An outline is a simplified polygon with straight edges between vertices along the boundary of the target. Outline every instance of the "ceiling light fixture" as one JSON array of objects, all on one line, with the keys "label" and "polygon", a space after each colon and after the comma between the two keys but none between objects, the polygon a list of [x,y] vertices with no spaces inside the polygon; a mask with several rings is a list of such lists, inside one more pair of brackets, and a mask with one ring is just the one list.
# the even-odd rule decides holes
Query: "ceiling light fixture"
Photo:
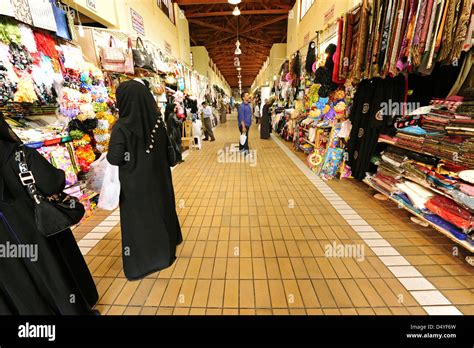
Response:
[{"label": "ceiling light fixture", "polygon": [[240,42],[238,38],[235,45],[236,45],[235,53],[234,51],[235,55],[239,55],[243,53],[242,52],[240,48]]},{"label": "ceiling light fixture", "polygon": [[237,67],[237,71],[241,71],[243,69],[241,67]]},{"label": "ceiling light fixture", "polygon": [[233,11],[232,14],[235,16],[239,16],[241,13],[240,8],[239,10],[238,6],[236,6]]},{"label": "ceiling light fixture", "polygon": [[237,5],[241,3],[241,0],[228,0],[228,3],[232,5]]}]

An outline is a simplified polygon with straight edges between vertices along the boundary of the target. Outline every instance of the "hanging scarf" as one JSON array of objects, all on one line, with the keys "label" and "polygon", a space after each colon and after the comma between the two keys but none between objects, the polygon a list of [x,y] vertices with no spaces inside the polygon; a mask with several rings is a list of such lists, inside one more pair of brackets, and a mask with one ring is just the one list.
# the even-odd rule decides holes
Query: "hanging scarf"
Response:
[{"label": "hanging scarf", "polygon": [[411,62],[414,66],[418,66],[420,62],[421,58],[419,51],[419,49],[422,33],[426,18],[428,2],[429,0],[422,0],[422,3],[419,9],[419,14],[414,32],[413,43],[410,52]]},{"label": "hanging scarf", "polygon": [[453,49],[451,50],[450,59],[451,62],[460,58],[461,53],[463,49],[463,45],[467,35],[468,25],[469,27],[469,21],[471,16],[472,0],[464,0],[462,6],[454,38]]},{"label": "hanging scarf", "polygon": [[388,6],[384,21],[382,33],[381,46],[379,55],[378,60],[378,70],[379,74],[381,74],[385,61],[385,57],[388,45],[389,37],[393,7],[393,1],[388,1]]},{"label": "hanging scarf", "polygon": [[344,65],[345,59],[344,61],[345,51],[345,47],[347,39],[347,28],[348,24],[347,17],[347,13],[343,15],[342,21],[343,21],[342,25],[343,29],[342,34],[341,43],[338,48],[340,49],[339,59],[338,74],[338,79],[342,80],[343,79],[343,71]]},{"label": "hanging scarf", "polygon": [[343,70],[342,76],[343,78],[347,78],[349,71],[349,67],[352,62],[351,61],[351,54],[350,56],[351,51],[353,35],[354,20],[354,16],[352,13],[348,13],[350,14],[347,14],[347,32],[346,37],[345,50],[343,60],[343,67],[342,72]]},{"label": "hanging scarf", "polygon": [[418,45],[413,48],[415,48],[413,60],[413,64],[417,67],[421,64],[422,57],[425,50],[425,48],[428,32],[430,29],[434,15],[432,15],[433,10],[433,6],[434,0],[428,0],[423,25],[420,29],[421,31]]},{"label": "hanging scarf", "polygon": [[343,80],[339,79],[339,69],[341,50],[342,37],[343,27],[343,23],[342,19],[339,18],[337,21],[337,31],[338,29],[337,36],[338,34],[336,50],[333,56],[333,58],[334,66],[332,74],[332,81],[335,83],[340,84],[344,83],[345,80]]},{"label": "hanging scarf", "polygon": [[362,5],[361,13],[360,30],[359,44],[357,50],[357,56],[355,64],[356,64],[355,69],[356,73],[355,76],[357,80],[361,79],[363,70],[367,62],[364,60],[365,52],[366,54],[368,40],[367,39],[368,34],[369,19],[370,11],[369,0],[363,0]]},{"label": "hanging scarf", "polygon": [[375,41],[373,47],[371,61],[371,69],[370,78],[379,77],[378,61],[381,48],[382,37],[383,35],[384,22],[388,5],[386,1],[380,3],[380,6],[378,18],[375,30],[374,29],[375,35]]},{"label": "hanging scarf", "polygon": [[360,25],[361,13],[362,11],[360,7],[354,14],[353,21],[354,24],[353,27],[352,43],[350,49],[350,58],[349,69],[348,74],[349,78],[353,78],[356,73],[357,55],[357,50],[359,46],[360,34],[361,36]]},{"label": "hanging scarf", "polygon": [[397,64],[397,68],[401,71],[405,69],[408,64],[409,47],[413,38],[413,31],[416,24],[416,20],[418,11],[418,4],[419,6],[418,0],[411,0],[410,5],[408,24],[401,46]]},{"label": "hanging scarf", "polygon": [[435,45],[435,52],[439,52],[440,47],[442,38],[443,36],[444,28],[446,21],[447,16],[449,7],[450,5],[450,1],[455,1],[453,0],[445,0],[445,2],[442,20],[438,31],[436,40]]},{"label": "hanging scarf", "polygon": [[399,52],[401,39],[403,33],[406,27],[406,21],[408,16],[409,8],[407,5],[405,8],[405,1],[401,1],[397,16],[397,26],[394,37],[394,41],[392,50],[390,58],[389,68],[388,69],[390,74],[393,76],[397,74],[396,65],[397,60]]},{"label": "hanging scarf", "polygon": [[450,0],[449,6],[447,15],[445,25],[440,51],[438,59],[440,61],[445,61],[448,57],[451,51],[453,43],[456,17],[456,9],[460,3],[461,0]]},{"label": "hanging scarf", "polygon": [[371,13],[370,19],[369,32],[369,38],[366,53],[365,60],[366,64],[363,74],[364,78],[368,78],[370,74],[372,57],[372,49],[375,39],[376,34],[375,30],[379,13],[379,0],[374,0],[373,9]]},{"label": "hanging scarf", "polygon": [[445,4],[444,0],[442,0],[437,4],[436,15],[436,22],[434,27],[430,44],[428,53],[428,57],[426,66],[427,72],[431,72],[434,65],[433,66],[436,45],[436,41],[440,28],[443,15],[443,11]]}]

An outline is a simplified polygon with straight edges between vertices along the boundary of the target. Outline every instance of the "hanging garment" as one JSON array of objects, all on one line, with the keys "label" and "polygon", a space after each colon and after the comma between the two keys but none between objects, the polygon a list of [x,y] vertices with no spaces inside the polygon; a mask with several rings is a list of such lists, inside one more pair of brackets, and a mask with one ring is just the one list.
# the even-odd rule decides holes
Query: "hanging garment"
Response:
[{"label": "hanging garment", "polygon": [[459,58],[463,49],[464,42],[466,38],[469,25],[469,21],[471,17],[472,4],[472,0],[463,0],[462,7],[459,12],[459,18],[453,42],[453,48],[452,48],[449,61],[452,62]]},{"label": "hanging garment", "polygon": [[342,19],[338,19],[337,21],[338,31],[338,40],[336,48],[336,52],[334,54],[333,58],[334,66],[332,74],[332,81],[337,84],[341,84],[345,82],[346,81],[342,79],[339,79],[340,63],[341,48],[342,42],[343,23]]},{"label": "hanging garment", "polygon": [[[19,140],[8,125],[0,118],[0,245],[23,246],[36,246],[36,261],[33,253],[27,258],[0,257],[0,314],[31,315],[77,315],[92,314],[92,308],[98,300],[98,294],[93,280],[71,230],[65,230],[51,237],[46,237],[38,231],[35,221],[33,202],[18,177],[19,173],[18,163],[15,159],[15,153],[19,145]],[[25,147],[27,162],[36,179],[36,185],[45,195],[59,194],[65,186],[64,172],[55,168],[35,150]]]},{"label": "hanging garment", "polygon": [[120,201],[122,238],[122,254],[125,276],[130,280],[140,279],[152,273],[166,268],[173,264],[176,258],[176,246],[182,242],[181,231],[175,207],[175,199],[171,173],[168,163],[167,152],[167,137],[166,130],[158,115],[157,106],[149,90],[139,82],[132,80],[122,83],[117,90],[117,103],[120,119],[113,128],[107,157],[110,163],[119,166],[121,189]]},{"label": "hanging garment", "polygon": [[262,111],[262,115],[260,129],[260,138],[263,139],[268,139],[270,138],[271,128],[271,118],[270,109],[271,105],[266,103],[263,107]]},{"label": "hanging garment", "polygon": [[418,13],[419,5],[419,0],[410,0],[410,5],[409,10],[408,21],[405,33],[404,33],[396,66],[399,71],[405,70],[410,65],[409,58],[409,48],[413,39],[415,26]]},{"label": "hanging garment", "polygon": [[439,55],[438,60],[444,62],[448,58],[451,51],[453,47],[454,37],[456,28],[457,14],[457,10],[460,6],[461,0],[450,0],[447,8],[447,12],[444,30],[441,42],[441,46]]}]

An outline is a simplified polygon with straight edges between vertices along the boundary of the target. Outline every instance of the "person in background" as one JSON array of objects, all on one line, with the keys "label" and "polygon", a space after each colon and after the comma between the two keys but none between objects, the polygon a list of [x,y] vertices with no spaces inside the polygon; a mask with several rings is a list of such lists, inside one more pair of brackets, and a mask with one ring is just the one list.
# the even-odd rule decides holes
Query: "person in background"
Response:
[{"label": "person in background", "polygon": [[208,102],[203,102],[202,105],[203,109],[202,110],[204,124],[205,132],[205,136],[204,141],[208,141],[210,137],[210,142],[215,141],[215,139],[214,134],[212,128],[212,121],[213,113],[212,108],[206,103]]},{"label": "person in background", "polygon": [[259,102],[258,98],[256,98],[253,106],[254,114],[256,120],[256,124],[259,124],[261,116],[261,111],[259,106]]},{"label": "person in background", "polygon": [[246,142],[242,145],[239,140],[239,150],[245,154],[249,154],[248,136],[250,127],[252,122],[252,109],[250,105],[250,96],[248,92],[243,92],[241,98],[242,96],[242,102],[238,109],[238,124],[241,136],[242,134],[246,134]]},{"label": "person in background", "polygon": [[276,98],[272,97],[268,99],[265,99],[265,103],[262,109],[262,115],[260,129],[260,138],[263,139],[268,139],[270,138],[271,128],[271,108],[274,102],[275,99]]},{"label": "person in background", "polygon": [[176,212],[175,197],[168,155],[168,138],[164,123],[161,118],[156,104],[150,91],[141,83],[132,80],[122,83],[117,89],[116,96],[119,113],[119,118],[112,131],[107,159],[110,164],[119,166],[120,189],[120,214],[122,241],[122,258],[125,276],[129,280],[141,279],[152,273],[162,270],[172,265],[176,259],[176,248],[182,241],[180,224]]},{"label": "person in background", "polygon": [[225,102],[223,101],[225,100],[221,100],[220,105],[220,123],[222,124],[226,123],[227,117],[227,107]]}]

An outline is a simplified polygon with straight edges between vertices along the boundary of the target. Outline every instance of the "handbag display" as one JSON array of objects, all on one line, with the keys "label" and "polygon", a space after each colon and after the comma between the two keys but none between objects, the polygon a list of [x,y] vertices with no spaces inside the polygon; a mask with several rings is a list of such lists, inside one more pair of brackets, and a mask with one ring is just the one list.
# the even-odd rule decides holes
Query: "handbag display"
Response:
[{"label": "handbag display", "polygon": [[146,51],[145,47],[144,47],[142,39],[138,36],[136,43],[136,47],[133,51],[133,58],[135,66],[136,67],[153,71],[155,71],[154,63],[154,59],[152,55]]},{"label": "handbag display", "polygon": [[125,52],[124,72],[124,73],[133,75],[134,73],[134,64],[133,53],[132,42],[131,38],[128,38],[128,42],[127,49]]},{"label": "handbag display", "polygon": [[109,71],[122,73],[125,72],[125,68],[126,56],[124,52],[121,48],[116,47],[115,40],[111,35],[109,41],[109,47],[100,47],[100,58],[103,69]]},{"label": "handbag display", "polygon": [[51,0],[53,11],[57,29],[56,34],[60,37],[69,40],[71,40],[71,36],[68,23],[68,19],[66,13],[66,12],[62,7],[59,1],[53,0]]},{"label": "handbag display", "polygon": [[28,0],[11,0],[11,5],[13,6],[14,10],[15,18],[19,21],[20,21],[29,25],[33,25],[33,21],[30,9]]},{"label": "handbag display", "polygon": [[29,0],[29,5],[33,23],[35,27],[44,29],[55,32],[57,31],[57,29],[54,12],[50,0]]},{"label": "handbag display", "polygon": [[21,145],[16,152],[16,156],[19,166],[19,177],[22,184],[26,189],[34,204],[35,222],[38,229],[44,236],[49,237],[68,229],[72,226],[80,222],[85,213],[84,207],[77,198],[68,195],[63,193],[48,197],[44,197],[36,188],[34,174],[30,171],[26,159],[26,155]]}]

